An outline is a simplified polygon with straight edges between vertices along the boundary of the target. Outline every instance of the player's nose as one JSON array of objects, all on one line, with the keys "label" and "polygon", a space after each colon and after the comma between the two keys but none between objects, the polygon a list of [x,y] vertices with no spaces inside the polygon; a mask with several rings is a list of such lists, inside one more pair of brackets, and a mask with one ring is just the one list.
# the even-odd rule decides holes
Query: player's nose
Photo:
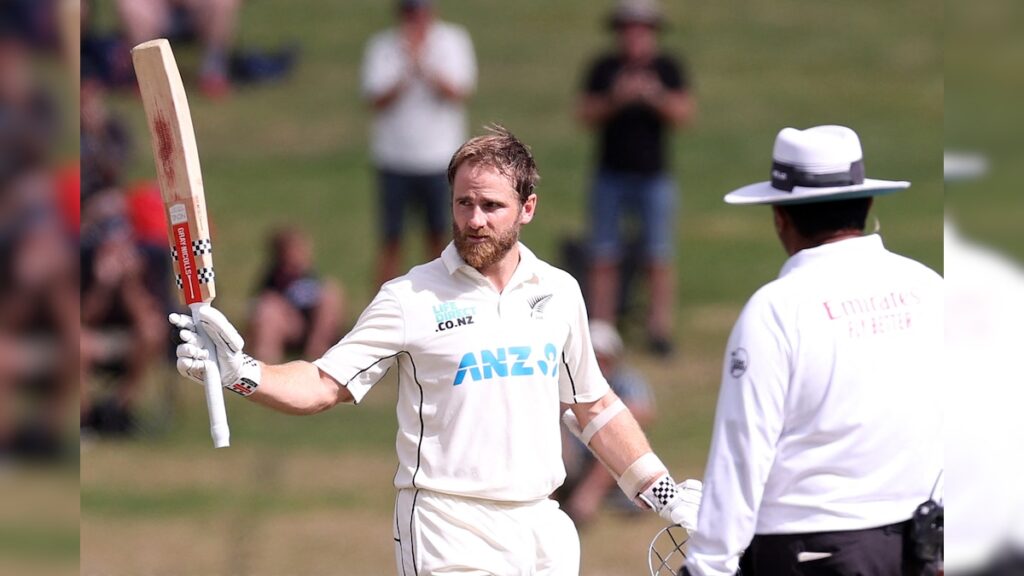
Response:
[{"label": "player's nose", "polygon": [[483,210],[478,206],[473,206],[468,225],[474,229],[482,229],[486,224],[486,216]]}]

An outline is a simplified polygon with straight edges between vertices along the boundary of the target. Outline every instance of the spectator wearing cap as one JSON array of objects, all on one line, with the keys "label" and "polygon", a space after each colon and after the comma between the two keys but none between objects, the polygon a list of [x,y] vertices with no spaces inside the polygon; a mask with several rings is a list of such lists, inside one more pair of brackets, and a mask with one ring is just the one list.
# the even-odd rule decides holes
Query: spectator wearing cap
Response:
[{"label": "spectator wearing cap", "polygon": [[426,225],[426,244],[431,258],[440,254],[448,239],[450,206],[447,176],[448,160],[466,138],[466,102],[476,88],[476,61],[470,36],[463,27],[437,20],[431,0],[400,0],[397,4],[398,25],[374,35],[367,44],[362,67],[362,92],[374,112],[371,136],[372,160],[377,174],[381,240],[376,279],[380,285],[399,274],[405,213],[412,208],[422,212]]},{"label": "spectator wearing cap", "polygon": [[692,576],[732,576],[740,566],[745,576],[796,574],[867,574],[878,576],[934,574],[934,525],[911,521],[934,491],[942,467],[941,400],[944,306],[942,277],[922,264],[886,250],[880,235],[863,233],[873,197],[906,189],[910,183],[867,178],[860,140],[853,130],[840,126],[818,126],[804,130],[782,129],[775,141],[769,180],[742,187],[724,197],[729,204],[771,205],[776,232],[788,256],[779,276],[757,291],[745,305],[729,337],[705,478],[706,485],[696,533],[690,539],[686,568]]},{"label": "spectator wearing cap", "polygon": [[619,298],[619,267],[624,248],[623,231],[625,221],[630,215],[635,220],[647,273],[649,296],[647,326],[652,351],[662,355],[670,354],[674,295],[674,271],[673,254],[677,196],[678,192],[669,165],[669,138],[672,130],[686,125],[693,117],[695,108],[687,72],[679,59],[659,49],[659,32],[664,26],[664,19],[657,3],[652,0],[624,0],[619,2],[609,18],[609,26],[615,33],[617,45],[615,50],[598,57],[588,68],[577,107],[578,118],[598,133],[597,162],[590,197],[590,251],[591,263],[588,280],[590,310],[594,318],[615,323]]},{"label": "spectator wearing cap", "polygon": [[[605,468],[577,438],[566,434],[563,442],[567,479],[558,497],[565,510],[578,526],[583,526],[592,520],[598,512],[601,504],[609,498],[616,498],[623,493],[613,489],[617,483]],[[625,349],[622,339],[614,326],[607,322],[596,320],[590,323],[590,334],[598,365],[613,391],[617,394],[641,426],[645,427],[653,421],[655,413],[652,391],[642,374],[627,364],[624,357]],[[623,499],[623,510],[638,511],[631,502]]]}]

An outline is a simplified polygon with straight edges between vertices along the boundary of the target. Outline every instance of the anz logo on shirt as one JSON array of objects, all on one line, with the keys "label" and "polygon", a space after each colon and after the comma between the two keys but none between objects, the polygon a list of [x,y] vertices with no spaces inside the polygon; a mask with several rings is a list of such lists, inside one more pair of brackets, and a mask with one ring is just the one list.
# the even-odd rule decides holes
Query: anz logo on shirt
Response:
[{"label": "anz logo on shirt", "polygon": [[489,380],[496,377],[533,377],[538,375],[556,378],[558,374],[557,349],[554,344],[549,343],[543,346],[543,353],[529,346],[513,346],[467,353],[462,356],[452,386],[458,386],[468,378],[473,381]]}]

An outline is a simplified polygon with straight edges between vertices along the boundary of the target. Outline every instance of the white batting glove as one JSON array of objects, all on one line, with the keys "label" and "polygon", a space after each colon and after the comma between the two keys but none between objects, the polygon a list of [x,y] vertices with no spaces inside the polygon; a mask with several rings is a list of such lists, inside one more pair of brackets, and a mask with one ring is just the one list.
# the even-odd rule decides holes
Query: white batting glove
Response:
[{"label": "white batting glove", "polygon": [[[235,328],[221,312],[212,307],[206,306],[199,313],[199,321],[204,331],[214,346],[221,377],[221,383],[224,388],[243,396],[250,396],[259,385],[261,378],[261,370],[259,364],[251,357],[243,352],[244,340]],[[170,323],[180,329],[179,335],[183,343],[176,348],[176,367],[180,374],[203,385],[206,375],[206,363],[210,358],[210,351],[204,347],[198,335],[192,317],[182,314],[169,314]]]},{"label": "white batting glove", "polygon": [[688,479],[677,485],[670,475],[665,474],[639,495],[642,500],[652,508],[663,518],[674,524],[678,524],[689,532],[696,532],[698,514],[702,493],[702,481],[694,479]]}]

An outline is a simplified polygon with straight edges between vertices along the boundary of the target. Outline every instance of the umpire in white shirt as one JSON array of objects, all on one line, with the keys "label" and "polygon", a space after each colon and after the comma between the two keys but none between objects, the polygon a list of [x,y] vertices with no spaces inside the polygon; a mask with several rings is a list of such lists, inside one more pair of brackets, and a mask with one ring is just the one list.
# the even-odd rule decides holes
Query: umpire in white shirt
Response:
[{"label": "umpire in white shirt", "polygon": [[777,234],[789,257],[778,278],[758,290],[745,306],[729,337],[697,531],[691,540],[686,568],[690,575],[733,575],[740,566],[744,576],[813,574],[882,576],[923,573],[925,563],[919,560],[911,520],[920,504],[928,500],[942,466],[940,397],[943,303],[941,276],[921,264],[888,251],[878,234],[863,234],[872,197],[905,189],[909,182],[866,179],[858,134],[842,126],[819,126],[804,130],[785,128],[776,137],[770,181],[745,186],[724,197],[729,204],[771,204]]}]

